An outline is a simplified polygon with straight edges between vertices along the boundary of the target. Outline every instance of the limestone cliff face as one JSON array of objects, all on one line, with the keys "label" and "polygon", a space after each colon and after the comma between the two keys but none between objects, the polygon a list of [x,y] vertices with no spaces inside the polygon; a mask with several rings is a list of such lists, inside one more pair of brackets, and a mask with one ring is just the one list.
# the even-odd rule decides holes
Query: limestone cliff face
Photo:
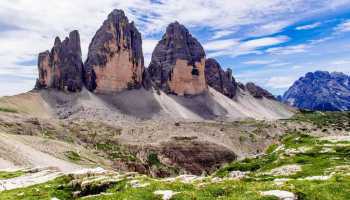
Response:
[{"label": "limestone cliff face", "polygon": [[37,79],[36,88],[54,88],[56,89],[74,92],[81,90],[83,86],[83,82],[82,75],[83,65],[81,56],[80,37],[78,31],[72,31],[69,35],[62,43],[58,36],[55,40],[54,46],[50,52],[46,51],[39,54],[38,63],[39,78]]},{"label": "limestone cliff face", "polygon": [[233,78],[231,69],[227,69],[227,71],[224,71],[216,60],[212,58],[210,58],[206,60],[205,65],[205,73],[207,84],[213,88],[226,96],[230,98],[232,98],[236,95],[237,85],[237,84],[234,78]]},{"label": "limestone cliff face", "polygon": [[142,84],[142,80],[144,69],[144,60],[142,50],[142,44],[141,35],[133,23],[129,23],[128,19],[122,10],[114,10],[108,17],[100,28],[96,33],[91,42],[89,47],[89,51],[87,59],[85,63],[85,84],[88,89],[97,93],[112,93],[121,91],[125,89],[139,88]]},{"label": "limestone cliff face", "polygon": [[151,63],[148,69],[149,75],[155,87],[169,93],[180,95],[194,95],[202,93],[207,90],[207,86],[204,73],[205,67],[205,53],[203,48],[199,42],[193,37],[185,27],[177,22],[168,25],[166,32],[157,45],[152,55]]}]

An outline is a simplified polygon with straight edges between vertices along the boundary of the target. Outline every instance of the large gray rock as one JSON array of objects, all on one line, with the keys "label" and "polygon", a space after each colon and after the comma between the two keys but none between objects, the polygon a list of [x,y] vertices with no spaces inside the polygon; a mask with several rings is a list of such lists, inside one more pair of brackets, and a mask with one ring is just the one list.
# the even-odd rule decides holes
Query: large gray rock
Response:
[{"label": "large gray rock", "polygon": [[341,111],[350,110],[350,77],[342,73],[336,73],[338,72],[331,73],[324,71],[317,71],[313,73],[309,72],[303,77],[296,81],[285,93],[282,98],[282,101],[286,102],[293,106],[303,109],[326,111]]},{"label": "large gray rock", "polygon": [[227,71],[224,71],[216,60],[212,58],[210,58],[206,60],[205,65],[205,75],[207,83],[210,86],[221,93],[230,98],[232,98],[235,96],[237,88],[237,84],[235,80],[232,76],[232,71],[231,69],[227,69]]},{"label": "large gray rock", "polygon": [[38,63],[39,78],[37,80],[36,87],[37,89],[48,88],[54,88],[56,89],[74,92],[81,90],[83,86],[83,82],[82,75],[83,65],[81,55],[80,37],[78,31],[72,31],[66,39],[62,43],[59,37],[56,37],[55,41],[54,46],[50,52],[46,51],[39,54]]},{"label": "large gray rock", "polygon": [[205,64],[205,53],[203,48],[199,42],[193,37],[185,27],[177,22],[173,22],[167,27],[166,32],[155,48],[154,53],[153,51],[151,62],[148,71],[151,79],[155,87],[169,93],[180,95],[194,95],[202,93],[207,90],[204,72]]},{"label": "large gray rock", "polygon": [[121,91],[127,89],[140,88],[142,85],[142,79],[144,71],[144,59],[142,51],[142,41],[140,32],[138,31],[133,22],[129,23],[128,19],[122,10],[114,10],[103,23],[103,24],[96,33],[91,42],[89,48],[88,56],[85,65],[85,82],[88,89],[97,93],[112,93]]}]

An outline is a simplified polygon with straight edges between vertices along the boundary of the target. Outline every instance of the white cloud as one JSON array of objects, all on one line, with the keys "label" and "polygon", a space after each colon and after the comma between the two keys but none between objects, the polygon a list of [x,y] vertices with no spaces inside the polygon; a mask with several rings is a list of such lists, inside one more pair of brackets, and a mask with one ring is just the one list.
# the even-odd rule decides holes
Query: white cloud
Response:
[{"label": "white cloud", "polygon": [[293,22],[292,20],[289,21],[274,21],[266,24],[260,25],[253,27],[253,30],[248,33],[251,36],[260,36],[269,35],[280,32],[281,31],[286,27],[294,23]]},{"label": "white cloud", "polygon": [[332,65],[349,65],[350,64],[350,60],[335,60],[329,63]]},{"label": "white cloud", "polygon": [[298,69],[302,69],[304,67],[300,65],[295,65],[291,67],[293,68],[291,69],[295,70]]},{"label": "white cloud", "polygon": [[267,66],[269,67],[280,67],[290,65],[290,63],[288,62],[275,62],[277,63],[273,63],[269,65]]},{"label": "white cloud", "polygon": [[300,26],[296,27],[296,30],[308,30],[316,28],[322,25],[321,24],[320,22],[314,22],[316,23],[308,24],[309,25]]},{"label": "white cloud", "polygon": [[271,64],[275,62],[275,60],[252,60],[248,61],[242,63],[244,64],[249,65],[264,65]]},{"label": "white cloud", "polygon": [[228,30],[221,30],[219,31],[215,31],[213,37],[212,35],[212,39],[218,39],[229,35],[233,33],[234,33],[234,31]]},{"label": "white cloud", "polygon": [[341,23],[336,27],[335,28],[335,33],[340,33],[349,32],[350,30],[350,20],[345,20],[345,21]]},{"label": "white cloud", "polygon": [[268,37],[251,40],[246,41],[241,44],[241,48],[251,49],[252,48],[254,49],[263,47],[276,45],[287,42],[289,39],[289,37],[285,36],[277,36],[275,37]]},{"label": "white cloud", "polygon": [[234,39],[227,39],[225,40],[217,40],[211,41],[203,45],[204,49],[208,51],[226,50],[234,47],[239,45],[239,41]]},{"label": "white cloud", "polygon": [[267,49],[266,52],[269,53],[279,55],[288,55],[293,54],[306,52],[309,47],[308,45],[302,44],[300,45],[290,46],[280,47],[276,47]]},{"label": "white cloud", "polygon": [[205,44],[204,45],[204,49],[209,52],[209,57],[228,56],[235,57],[240,55],[255,54],[261,54],[262,52],[260,48],[276,45],[286,42],[290,39],[289,38],[285,36],[277,36],[275,37],[268,37],[244,41],[240,41],[233,39],[221,40],[217,40],[211,41]]},{"label": "white cloud", "polygon": [[158,40],[151,39],[147,39],[142,41],[143,52],[144,56],[145,64],[146,68],[148,66],[151,60],[152,53],[158,42]]},{"label": "white cloud", "polygon": [[275,76],[277,77],[272,77],[267,81],[266,86],[276,89],[287,88],[291,86],[295,80],[296,80],[294,76]]}]

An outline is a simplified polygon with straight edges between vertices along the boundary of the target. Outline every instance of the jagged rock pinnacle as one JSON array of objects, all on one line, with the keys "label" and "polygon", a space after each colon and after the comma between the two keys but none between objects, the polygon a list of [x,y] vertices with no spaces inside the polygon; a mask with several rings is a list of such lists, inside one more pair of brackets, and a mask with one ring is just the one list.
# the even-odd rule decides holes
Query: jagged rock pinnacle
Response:
[{"label": "jagged rock pinnacle", "polygon": [[177,22],[169,24],[164,35],[157,45],[152,55],[151,63],[148,69],[149,75],[156,87],[168,93],[171,93],[179,95],[194,95],[202,93],[207,90],[207,86],[204,73],[205,63],[205,53],[203,48],[199,42],[194,38],[184,26]]},{"label": "jagged rock pinnacle", "polygon": [[128,19],[122,10],[116,10],[118,9],[112,11],[97,32],[90,43],[88,56],[85,65],[85,79],[86,87],[90,90],[99,93],[112,93],[121,91],[125,89],[137,88],[141,87],[144,70],[144,60],[142,50],[142,44],[141,35],[133,23],[129,23]]}]

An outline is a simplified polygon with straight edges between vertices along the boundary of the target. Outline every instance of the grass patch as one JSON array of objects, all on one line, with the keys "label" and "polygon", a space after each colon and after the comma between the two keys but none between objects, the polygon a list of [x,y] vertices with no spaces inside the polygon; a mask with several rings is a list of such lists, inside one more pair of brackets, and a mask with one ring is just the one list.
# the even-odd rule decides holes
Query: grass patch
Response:
[{"label": "grass patch", "polygon": [[43,199],[48,200],[55,197],[61,200],[69,200],[73,199],[72,192],[73,194],[73,192],[72,188],[68,186],[68,184],[71,179],[67,176],[63,176],[63,177],[56,178],[55,180],[42,184],[40,184],[24,188],[23,188],[0,192],[0,199],[3,200],[39,200]]},{"label": "grass patch", "polygon": [[15,109],[9,108],[0,107],[0,112],[16,113],[17,113],[19,112]]},{"label": "grass patch", "polygon": [[159,159],[157,154],[155,153],[150,153],[148,156],[147,160],[149,165],[151,166],[155,165],[156,166],[160,166],[161,164],[160,160]]},{"label": "grass patch", "polygon": [[4,172],[0,171],[0,180],[13,178],[21,176],[25,174],[23,171],[8,172]]},{"label": "grass patch", "polygon": [[350,112],[330,112],[310,111],[305,111],[299,113],[295,115],[290,119],[288,120],[297,121],[308,122],[312,123],[318,127],[318,128],[323,129],[325,131],[330,127],[334,129],[341,130],[350,131]]},{"label": "grass patch", "polygon": [[277,144],[273,144],[271,145],[266,149],[266,153],[269,154],[276,150],[278,146]]},{"label": "grass patch", "polygon": [[[337,146],[337,143],[333,143],[323,140],[318,140],[317,138],[303,134],[289,134],[282,139],[283,149],[276,151],[277,145],[272,145],[266,150],[266,154],[257,158],[248,158],[241,161],[235,161],[223,167],[216,172],[215,175],[221,177],[225,177],[232,171],[247,171],[251,172],[249,176],[255,178],[260,178],[264,180],[271,180],[272,176],[265,176],[266,172],[270,172],[272,169],[286,165],[297,164],[301,166],[302,170],[292,175],[274,177],[277,178],[301,178],[309,176],[316,176],[329,174],[329,170],[341,165],[350,165],[349,154],[350,156],[350,146]],[[325,147],[329,151],[322,151]]]},{"label": "grass patch", "polygon": [[77,153],[73,151],[67,151],[64,153],[67,158],[72,161],[80,161],[81,159],[80,155]]},{"label": "grass patch", "polygon": [[123,146],[112,143],[97,143],[96,145],[96,149],[102,151],[107,154],[109,159],[114,160],[135,161],[137,161],[136,157],[132,154],[126,149]]}]

